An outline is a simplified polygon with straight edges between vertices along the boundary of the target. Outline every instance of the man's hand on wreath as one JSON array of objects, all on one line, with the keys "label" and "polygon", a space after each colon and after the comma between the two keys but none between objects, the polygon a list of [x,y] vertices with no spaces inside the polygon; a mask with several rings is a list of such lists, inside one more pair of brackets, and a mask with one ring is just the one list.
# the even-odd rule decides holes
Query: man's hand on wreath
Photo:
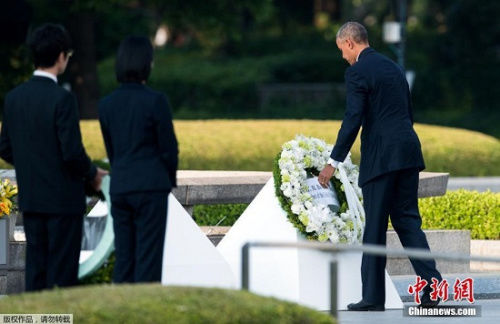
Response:
[{"label": "man's hand on wreath", "polygon": [[318,181],[321,186],[325,188],[328,188],[328,183],[333,175],[335,171],[335,169],[332,165],[328,164],[327,164],[320,173],[318,177]]}]

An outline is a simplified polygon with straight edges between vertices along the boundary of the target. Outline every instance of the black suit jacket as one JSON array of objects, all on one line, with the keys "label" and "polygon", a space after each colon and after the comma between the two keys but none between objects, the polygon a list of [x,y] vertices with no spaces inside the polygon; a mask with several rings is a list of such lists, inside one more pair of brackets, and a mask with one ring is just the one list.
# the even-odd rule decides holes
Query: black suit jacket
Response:
[{"label": "black suit jacket", "polygon": [[136,83],[124,83],[119,88],[99,102],[99,118],[112,173],[110,188],[110,194],[119,194],[149,191],[169,191],[176,186],[176,173],[178,161],[178,147],[173,127],[171,111],[165,95],[155,91],[144,85]]},{"label": "black suit jacket", "polygon": [[77,103],[74,95],[60,87],[52,80],[46,77],[34,76],[30,80],[7,93],[4,105],[0,144],[0,157],[15,167],[17,181],[19,189],[19,208],[24,212],[67,214],[83,214],[86,208],[84,188],[84,181],[94,179],[96,172],[96,168],[89,159],[82,144],[79,122]]},{"label": "black suit jacket", "polygon": [[345,75],[347,104],[344,118],[334,147],[331,154],[332,159],[342,162],[346,157],[358,133],[360,127],[363,126],[361,137],[361,155],[359,185],[362,186],[371,179],[389,172],[409,168],[417,168],[422,171],[425,167],[420,142],[413,128],[413,120],[409,88],[403,70],[391,60],[370,48],[366,48],[359,54],[358,62],[347,69]]}]

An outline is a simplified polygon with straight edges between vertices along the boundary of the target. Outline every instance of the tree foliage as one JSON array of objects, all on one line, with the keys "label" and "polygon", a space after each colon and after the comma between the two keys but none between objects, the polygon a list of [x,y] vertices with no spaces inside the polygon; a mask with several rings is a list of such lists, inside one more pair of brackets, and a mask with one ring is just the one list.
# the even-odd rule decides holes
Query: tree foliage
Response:
[{"label": "tree foliage", "polygon": [[[252,56],[293,54],[296,49],[315,52],[332,50],[332,56],[338,56],[333,43],[336,30],[346,20],[357,20],[366,25],[369,31],[371,45],[383,53],[395,59],[395,55],[390,46],[382,42],[382,26],[385,21],[398,19],[400,1],[356,0],[203,0],[56,0],[48,1],[26,0],[8,0],[0,15],[3,35],[0,50],[0,99],[12,87],[29,77],[31,66],[26,49],[22,46],[29,30],[47,21],[61,23],[70,29],[77,50],[67,73],[61,80],[70,82],[79,99],[82,110],[95,112],[95,102],[101,95],[95,66],[99,61],[113,56],[120,41],[128,34],[144,34],[153,37],[159,25],[167,25],[170,37],[167,49],[178,47],[203,53],[200,59],[208,58],[207,62]],[[499,91],[491,91],[500,87],[498,43],[500,36],[500,2],[495,0],[476,1],[472,0],[407,0],[407,68],[416,71],[413,95],[417,116],[425,116],[419,112],[446,111],[452,121],[470,119],[471,112],[486,112],[492,117],[500,97]],[[333,69],[331,79],[335,81],[343,77]],[[439,121],[443,116],[435,114],[426,121]],[[296,71],[295,67],[283,66],[284,71]],[[470,122],[457,125],[470,127]],[[295,77],[287,82],[297,82]],[[308,73],[316,68],[305,69]],[[478,119],[475,124],[484,123]],[[92,114],[81,113],[84,117]]]}]

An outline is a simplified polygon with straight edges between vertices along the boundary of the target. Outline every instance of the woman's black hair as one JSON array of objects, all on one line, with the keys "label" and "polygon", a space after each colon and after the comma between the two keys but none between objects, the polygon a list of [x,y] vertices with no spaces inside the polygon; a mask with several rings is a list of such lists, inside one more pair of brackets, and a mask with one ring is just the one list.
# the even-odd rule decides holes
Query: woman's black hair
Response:
[{"label": "woman's black hair", "polygon": [[147,80],[150,74],[152,61],[153,61],[153,48],[151,42],[147,37],[139,36],[128,36],[120,44],[117,55],[115,69],[117,81],[121,83],[130,82],[135,82],[140,83]]},{"label": "woman's black hair", "polygon": [[62,25],[47,23],[35,29],[28,39],[28,45],[31,50],[33,60],[36,68],[40,67],[45,68],[54,66],[61,52],[65,53],[66,56],[71,50],[71,39],[68,32],[66,30]]}]

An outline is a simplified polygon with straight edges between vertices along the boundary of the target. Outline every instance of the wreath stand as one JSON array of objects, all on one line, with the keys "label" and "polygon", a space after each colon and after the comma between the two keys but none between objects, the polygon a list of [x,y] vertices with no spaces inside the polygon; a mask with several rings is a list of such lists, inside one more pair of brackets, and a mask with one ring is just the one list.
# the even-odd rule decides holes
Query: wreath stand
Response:
[{"label": "wreath stand", "polygon": [[[343,253],[335,256],[330,253],[311,250],[269,248],[263,249],[255,248],[250,250],[250,291],[258,294],[270,296],[291,301],[323,311],[329,310],[330,297],[329,293],[329,267],[330,261],[336,258],[338,263],[338,276],[337,309],[346,310],[348,304],[361,300],[361,253]],[[287,215],[281,207],[274,191],[274,180],[270,179],[227,234],[217,247],[219,251],[229,264],[238,283],[241,283],[241,248],[245,243],[262,241],[271,242],[299,242],[305,240],[287,219]],[[390,309],[399,309],[403,307],[402,302],[390,277],[386,271],[386,301],[385,308]]]}]

